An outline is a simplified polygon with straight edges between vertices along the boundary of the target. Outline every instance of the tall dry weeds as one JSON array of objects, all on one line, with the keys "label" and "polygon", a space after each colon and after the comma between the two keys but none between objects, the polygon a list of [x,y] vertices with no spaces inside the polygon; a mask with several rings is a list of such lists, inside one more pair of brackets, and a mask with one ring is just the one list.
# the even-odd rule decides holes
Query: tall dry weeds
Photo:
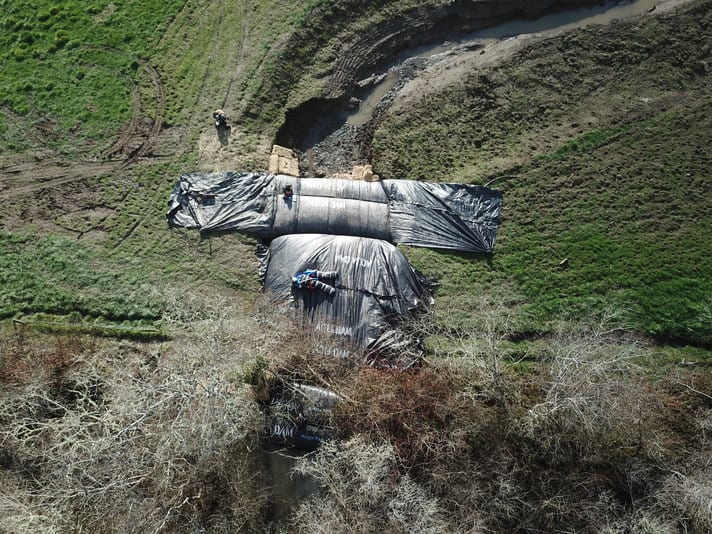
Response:
[{"label": "tall dry weeds", "polygon": [[296,469],[298,473],[314,478],[321,484],[322,492],[316,497],[301,504],[295,512],[292,525],[296,532],[330,534],[336,532],[388,533],[440,533],[449,531],[441,518],[441,512],[437,500],[428,495],[427,491],[406,475],[399,474],[397,467],[397,457],[393,448],[385,442],[373,443],[362,436],[355,436],[350,440],[340,443],[331,443],[321,448],[314,457],[301,459]]},{"label": "tall dry weeds", "polygon": [[[404,371],[365,369],[356,361],[330,358],[322,349],[331,342],[282,314],[257,305],[257,315],[222,299],[175,294],[175,312],[165,317],[173,341],[152,345],[115,342],[99,346],[49,343],[48,348],[28,344],[13,365],[4,365],[0,418],[0,530],[11,532],[57,531],[232,532],[294,531],[309,532],[708,532],[712,527],[712,495],[709,484],[712,407],[709,372],[683,369],[662,376],[650,372],[655,364],[645,360],[647,349],[612,317],[561,327],[554,335],[528,343],[526,354],[511,352],[512,321],[507,307],[486,302],[476,328],[443,334],[423,319],[423,332],[438,338],[422,367]],[[266,421],[255,399],[291,381],[299,381],[336,391],[344,400],[332,421],[343,438],[301,462],[298,470],[319,482],[322,493],[298,505],[288,526],[266,516],[271,492],[255,453]],[[41,372],[28,372],[34,359]],[[242,384],[247,376],[255,388]]]},{"label": "tall dry weeds", "polygon": [[217,298],[210,302],[175,302],[178,313],[165,318],[177,342],[149,346],[117,341],[100,349],[73,355],[73,366],[59,378],[40,373],[25,383],[4,384],[0,407],[0,448],[5,459],[0,494],[0,529],[7,532],[51,531],[185,532],[204,529],[214,532],[248,531],[261,528],[269,496],[256,451],[263,426],[263,417],[248,388],[237,379],[244,364],[270,347],[250,318],[226,301]]},{"label": "tall dry weeds", "polygon": [[[689,531],[706,531],[707,489],[689,466],[685,483],[669,477],[671,466],[700,454],[708,425],[703,414],[692,422],[671,424],[670,408],[677,409],[682,397],[697,395],[684,403],[685,407],[702,406],[708,401],[700,386],[677,385],[674,392],[664,392],[674,378],[651,378],[647,346],[624,327],[616,313],[573,325],[564,325],[549,337],[531,344],[534,358],[510,353],[510,318],[491,305],[486,307],[477,329],[452,333],[431,353],[424,368],[394,374],[371,370],[358,373],[349,401],[339,409],[345,416],[340,427],[392,445],[399,475],[410,475],[443,511],[441,528],[461,532],[495,531],[642,532],[678,528]],[[675,506],[660,507],[663,496],[676,495]],[[678,443],[686,443],[685,453],[675,449]],[[700,436],[680,433],[689,428]]]}]

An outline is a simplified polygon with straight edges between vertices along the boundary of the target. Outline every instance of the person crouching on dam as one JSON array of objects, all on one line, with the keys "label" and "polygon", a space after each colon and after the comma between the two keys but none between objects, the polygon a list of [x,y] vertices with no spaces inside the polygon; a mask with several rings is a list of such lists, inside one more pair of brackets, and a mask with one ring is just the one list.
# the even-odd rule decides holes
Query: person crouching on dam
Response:
[{"label": "person crouching on dam", "polygon": [[331,281],[331,285],[336,278],[338,278],[338,273],[334,271],[303,270],[292,277],[292,285],[298,289],[319,290],[331,296],[336,292],[335,287],[322,281],[323,280]]}]

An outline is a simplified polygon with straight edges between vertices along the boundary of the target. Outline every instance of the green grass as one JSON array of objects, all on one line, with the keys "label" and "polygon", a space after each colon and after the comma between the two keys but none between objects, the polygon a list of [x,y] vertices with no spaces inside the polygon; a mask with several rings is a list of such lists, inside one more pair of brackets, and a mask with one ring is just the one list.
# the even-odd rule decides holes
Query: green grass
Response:
[{"label": "green grass", "polygon": [[56,334],[88,334],[93,336],[127,338],[143,341],[158,341],[167,339],[166,332],[145,321],[140,321],[125,320],[118,324],[114,321],[108,321],[102,318],[90,320],[75,311],[67,316],[49,315],[40,313],[14,320],[15,328],[31,328],[41,332],[50,332]]},{"label": "green grass", "polygon": [[[32,121],[44,121],[49,125],[46,141],[57,148],[70,152],[78,150],[87,142],[113,135],[129,118],[131,111],[130,92],[141,76],[136,59],[150,56],[166,27],[186,0],[127,0],[112,2],[93,0],[88,1],[66,0],[60,2],[17,0],[1,0],[0,5],[0,96],[0,109],[5,108]],[[17,149],[24,147],[20,139],[7,148]]]},{"label": "green grass", "polygon": [[[502,296],[514,313],[515,331],[520,334],[547,331],[561,316],[574,319],[612,307],[624,309],[640,331],[665,339],[710,344],[711,244],[708,146],[712,145],[709,73],[699,67],[709,35],[708,14],[697,13],[668,28],[666,20],[654,20],[621,34],[593,28],[542,43],[495,69],[473,73],[446,90],[386,119],[374,136],[373,164],[382,177],[485,183],[491,180],[505,191],[505,207],[495,255],[490,258],[409,248],[408,257],[420,270],[439,279],[437,318],[444,332],[477,322],[480,302],[473,295]],[[235,105],[244,105],[241,128],[255,147],[264,133],[275,130],[286,108],[310,92],[299,84],[324,83],[342,40],[354,38],[357,29],[410,9],[414,3],[393,2],[280,4],[258,2],[243,11],[240,3],[208,4],[193,1],[37,2],[0,0],[0,147],[20,151],[39,142],[27,136],[22,121],[43,125],[44,143],[79,155],[86,144],[110,140],[131,114],[131,91],[138,87],[144,105],[151,105],[152,89],[138,61],[144,58],[159,69],[167,92],[166,119],[169,125],[195,124],[227,91],[226,83],[233,83]],[[164,215],[166,199],[177,176],[196,167],[195,128],[168,163],[148,165],[86,182],[96,196],[95,205],[108,211],[105,220],[81,218],[57,210],[52,221],[79,234],[100,230],[98,241],[51,235],[33,226],[0,236],[0,315],[80,312],[87,317],[155,322],[165,310],[164,302],[148,295],[174,286],[211,287],[247,296],[258,289],[252,239],[234,235],[202,240],[196,232],[166,229]],[[218,74],[218,69],[232,69],[239,57],[242,68],[234,81]],[[232,34],[215,34],[218,18]],[[39,199],[47,213],[55,213],[50,199]]]},{"label": "green grass", "polygon": [[38,235],[33,227],[14,233],[0,232],[0,318],[18,317],[39,313],[63,315],[78,311],[83,317],[121,323],[125,321],[156,324],[167,311],[165,295],[178,293],[188,286],[193,291],[215,292],[218,286],[224,294],[252,295],[259,289],[253,239],[232,234],[221,239],[202,239],[197,232],[168,228],[165,218],[167,199],[184,161],[180,164],[153,165],[129,175],[127,180],[117,181],[113,176],[93,179],[92,189],[104,191],[99,203],[109,214],[105,220],[63,219],[65,227],[87,232],[93,227],[103,228],[103,238],[82,240],[58,235]]},{"label": "green grass", "polygon": [[[580,150],[570,151],[544,164],[536,163],[505,183],[505,207],[497,250],[489,262],[475,257],[468,259],[444,253],[410,251],[417,268],[441,278],[439,305],[447,309],[442,318],[446,325],[465,325],[477,315],[477,309],[468,310],[465,295],[475,293],[496,294],[498,287],[511,287],[527,300],[521,309],[520,330],[547,330],[549,323],[564,318],[574,320],[613,308],[622,310],[639,330],[659,338],[703,344],[712,343],[712,322],[710,318],[712,293],[712,206],[706,191],[706,162],[697,158],[695,149],[685,150],[693,134],[699,143],[699,130],[687,134],[687,121],[681,117],[652,124],[648,121],[633,125],[608,145],[610,152],[636,154],[625,169],[607,169],[604,157],[592,157]],[[656,140],[670,152],[667,161],[648,146]],[[709,133],[709,121],[700,128]],[[650,166],[650,162],[662,163],[664,167]]]},{"label": "green grass", "polygon": [[542,155],[537,158],[546,161],[559,160],[563,159],[568,155],[579,152],[581,153],[593,150],[601,146],[625,130],[623,127],[604,131],[600,130],[593,130],[568,141],[562,146],[552,153]]},{"label": "green grass", "polygon": [[[62,151],[72,160],[104,146],[129,121],[132,90],[141,91],[141,118],[152,113],[154,90],[139,62],[143,58],[156,66],[163,80],[167,99],[165,120],[172,123],[193,119],[199,94],[225,95],[224,77],[214,78],[215,68],[235,59],[223,53],[242,38],[231,32],[240,28],[242,13],[239,2],[209,5],[184,1],[162,2],[0,2],[3,10],[0,22],[0,149],[19,152],[47,145]],[[38,313],[60,318],[75,311],[94,326],[96,321],[141,328],[143,323],[156,325],[166,311],[165,292],[196,291],[219,292],[239,298],[256,293],[258,288],[254,241],[242,236],[227,236],[222,240],[204,240],[195,232],[168,229],[165,219],[166,200],[179,174],[195,169],[197,159],[193,148],[178,147],[177,153],[164,164],[151,164],[81,181],[81,189],[73,188],[59,207],[51,195],[38,195],[32,200],[33,210],[68,231],[62,235],[48,234],[45,225],[26,220],[22,228],[0,233],[0,318],[33,316]],[[277,12],[266,3],[249,7],[257,28],[269,26]],[[229,35],[215,32],[216,18],[221,16]],[[245,48],[245,64],[253,65],[261,60]],[[274,35],[260,31],[255,40],[272,40]],[[21,58],[13,56],[15,45],[27,50]],[[26,124],[42,127],[42,140]],[[90,209],[73,212],[73,201]],[[217,99],[212,96],[203,103],[208,109]],[[52,39],[55,34],[63,36],[61,46]],[[32,40],[21,35],[28,31],[34,34]],[[173,32],[162,35],[170,24]]]},{"label": "green grass", "polygon": [[2,287],[0,291],[0,318],[7,318],[20,314],[43,313],[64,315],[76,311],[84,315],[115,320],[154,320],[160,318],[161,304],[151,289],[152,275],[137,259],[120,269],[113,267],[101,257],[97,257],[74,240],[57,236],[46,236],[38,239],[34,236],[2,233],[0,237],[0,279]]},{"label": "green grass", "polygon": [[[446,328],[465,326],[477,321],[480,313],[465,295],[495,295],[502,290],[519,296],[517,327],[521,332],[545,332],[560,318],[575,320],[616,308],[640,331],[660,339],[706,345],[712,344],[712,198],[709,187],[709,149],[712,144],[710,76],[694,68],[700,60],[699,49],[710,36],[708,14],[683,17],[673,28],[658,20],[631,30],[630,36],[592,29],[537,45],[494,70],[478,72],[441,93],[426,96],[423,101],[386,120],[374,140],[374,168],[384,177],[484,183],[491,180],[504,191],[504,210],[495,254],[490,260],[447,253],[409,251],[409,256],[421,271],[440,277],[438,321]],[[650,55],[645,61],[626,52],[632,46],[645,48]],[[661,38],[675,43],[671,48],[657,46]],[[616,61],[607,54],[610,49],[622,50]],[[671,74],[668,80],[658,78],[660,72]],[[556,88],[545,81],[555,77]]]}]

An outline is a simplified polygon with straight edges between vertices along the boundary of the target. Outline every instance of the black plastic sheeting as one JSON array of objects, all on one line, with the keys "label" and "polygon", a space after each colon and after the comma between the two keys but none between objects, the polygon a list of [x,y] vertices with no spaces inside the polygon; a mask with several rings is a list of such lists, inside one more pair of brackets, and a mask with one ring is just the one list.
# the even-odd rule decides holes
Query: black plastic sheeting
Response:
[{"label": "black plastic sheeting", "polygon": [[313,451],[322,443],[334,437],[335,431],[330,425],[330,419],[333,408],[342,400],[335,392],[306,384],[294,383],[285,383],[280,390],[271,392],[269,411],[268,434],[272,442],[281,445],[293,446],[306,451]]},{"label": "black plastic sheeting", "polygon": [[[358,237],[315,234],[296,234],[277,238],[272,241],[266,254],[262,256],[265,291],[276,300],[290,302],[311,324],[315,332],[320,332],[335,340],[343,340],[325,347],[333,355],[347,357],[352,356],[349,347],[365,349],[367,362],[404,367],[415,362],[404,360],[417,351],[418,340],[409,338],[402,330],[403,323],[419,312],[427,310],[433,302],[431,290],[434,283],[412,267],[405,257],[395,246],[382,240]],[[338,272],[338,278],[331,283],[336,290],[332,296],[320,290],[300,289],[292,284],[294,274],[307,269]]]},{"label": "black plastic sheeting", "polygon": [[[168,221],[172,225],[199,229],[206,232],[241,231],[266,239],[289,234],[318,233],[367,237],[416,246],[475,252],[493,252],[502,204],[502,195],[500,191],[477,185],[431,183],[406,180],[390,180],[372,182],[319,178],[299,178],[261,173],[224,172],[220,173],[194,173],[181,176],[169,200]],[[285,197],[284,188],[291,185],[293,194]]]}]

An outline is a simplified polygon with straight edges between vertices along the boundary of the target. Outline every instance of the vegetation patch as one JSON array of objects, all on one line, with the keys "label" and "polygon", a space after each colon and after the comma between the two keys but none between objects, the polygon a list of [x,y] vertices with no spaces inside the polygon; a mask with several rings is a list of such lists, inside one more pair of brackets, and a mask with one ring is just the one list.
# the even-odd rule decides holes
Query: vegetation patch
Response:
[{"label": "vegetation patch", "polygon": [[29,328],[41,331],[61,333],[84,334],[96,336],[128,338],[148,341],[155,340],[165,340],[167,336],[166,332],[155,327],[149,323],[137,321],[124,321],[120,324],[100,320],[88,321],[77,312],[66,316],[58,316],[42,314],[37,314],[14,320],[14,324],[19,328]]},{"label": "vegetation patch", "polygon": [[[129,119],[131,111],[130,96],[133,85],[141,83],[141,73],[137,68],[136,59],[149,57],[166,27],[184,4],[185,0],[160,1],[156,0],[142,1],[130,0],[112,3],[101,0],[85,1],[65,0],[61,2],[16,0],[3,0],[0,5],[3,15],[0,27],[0,107],[6,107],[33,124],[37,121],[49,121],[61,127],[61,133],[71,132],[70,139],[65,135],[48,138],[60,149],[74,153],[90,142],[111,136]],[[29,139],[15,139],[12,149],[27,148]]]},{"label": "vegetation patch", "polygon": [[[613,306],[628,311],[639,329],[658,338],[708,345],[712,339],[710,324],[712,209],[706,177],[710,160],[705,147],[710,144],[710,73],[696,69],[709,31],[709,13],[698,6],[690,13],[673,18],[657,18],[637,27],[621,22],[613,28],[586,29],[532,45],[506,64],[477,71],[442,92],[431,94],[386,119],[373,138],[374,167],[381,176],[491,184],[504,190],[505,206],[495,255],[489,260],[412,250],[409,254],[419,269],[442,277],[438,301],[445,309],[457,311],[442,315],[446,325],[467,321],[468,312],[459,296],[463,291],[479,293],[510,285],[527,300],[528,330],[546,331],[557,317],[578,317]],[[685,80],[663,83],[656,72],[667,72],[674,63]],[[640,46],[650,55],[645,62],[638,58]]]},{"label": "vegetation patch", "polygon": [[2,289],[0,295],[0,316],[7,318],[18,314],[45,313],[63,315],[76,312],[89,316],[115,320],[158,319],[161,313],[161,306],[147,282],[150,278],[149,273],[143,272],[140,263],[135,262],[133,270],[113,270],[107,267],[104,261],[74,241],[63,237],[54,236],[38,238],[31,236],[0,234],[0,272],[2,276]]},{"label": "vegetation patch", "polygon": [[597,130],[591,131],[567,142],[554,152],[549,154],[539,156],[537,158],[545,161],[560,160],[573,153],[580,152],[587,152],[596,149],[624,130],[624,128],[605,131]]}]

